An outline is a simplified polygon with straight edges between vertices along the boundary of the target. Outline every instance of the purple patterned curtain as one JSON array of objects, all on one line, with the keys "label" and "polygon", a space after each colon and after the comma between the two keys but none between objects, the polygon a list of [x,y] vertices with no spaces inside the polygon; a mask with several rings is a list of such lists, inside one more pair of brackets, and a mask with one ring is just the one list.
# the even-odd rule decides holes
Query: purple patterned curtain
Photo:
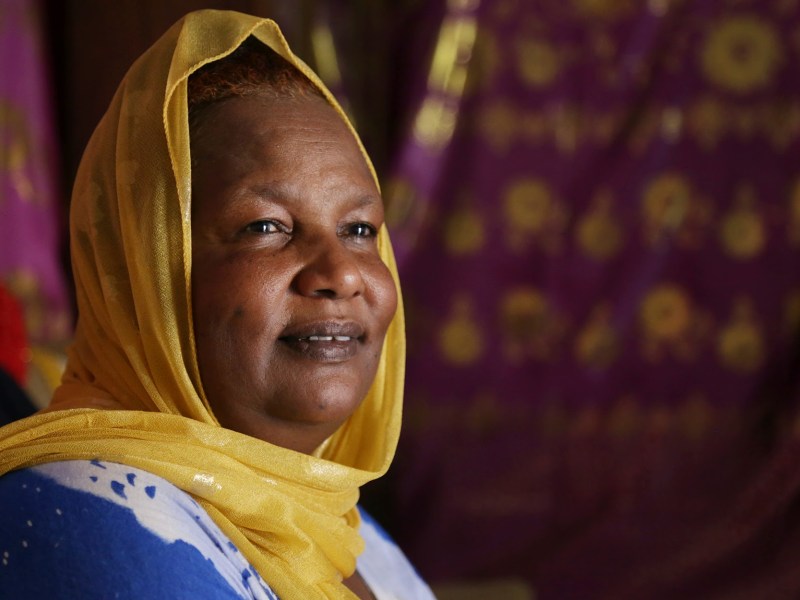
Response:
[{"label": "purple patterned curtain", "polygon": [[62,344],[67,338],[71,328],[71,317],[60,257],[61,221],[61,206],[51,92],[39,3],[34,0],[4,0],[0,5],[0,280],[23,304],[29,341],[34,344]]},{"label": "purple patterned curtain", "polygon": [[[795,463],[800,421],[795,415],[800,392],[800,8],[795,0],[648,0],[452,0],[420,4],[413,26],[402,30],[400,62],[419,67],[397,85],[408,125],[395,150],[386,192],[408,310],[409,348],[405,429],[392,475],[397,537],[423,573],[435,581],[509,577],[526,579],[542,598],[702,597],[798,597],[800,540],[786,465]],[[769,527],[785,523],[781,537]]]}]

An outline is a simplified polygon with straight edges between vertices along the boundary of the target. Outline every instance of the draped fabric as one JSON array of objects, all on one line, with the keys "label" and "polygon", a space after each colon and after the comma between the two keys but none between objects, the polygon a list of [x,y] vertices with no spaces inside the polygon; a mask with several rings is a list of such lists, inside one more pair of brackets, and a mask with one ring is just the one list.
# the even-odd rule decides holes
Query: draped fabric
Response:
[{"label": "draped fabric", "polygon": [[[393,456],[399,432],[405,347],[402,308],[398,309],[388,331],[376,378],[363,404],[313,457],[298,453],[219,427],[203,395],[194,348],[190,295],[191,255],[191,175],[186,92],[188,75],[206,63],[228,55],[251,34],[292,63],[318,86],[344,119],[343,113],[316,76],[292,53],[274,22],[233,12],[198,11],[179,21],[131,67],[89,144],[77,175],[71,211],[71,247],[80,316],[64,379],[48,411],[0,429],[0,472],[47,462],[79,458],[102,459],[138,467],[162,477],[191,493],[282,598],[343,598],[353,596],[340,581],[354,572],[356,557],[362,549],[355,506],[359,486],[385,472]],[[377,240],[382,258],[396,274],[390,245],[384,229]]]},{"label": "draped fabric", "polygon": [[0,279],[23,306],[27,334],[32,344],[61,344],[68,338],[70,327],[70,311],[60,258],[61,226],[61,204],[51,90],[41,5],[37,0],[5,0],[0,7]]},{"label": "draped fabric", "polygon": [[397,515],[416,514],[413,528],[398,516],[397,539],[429,580],[524,577],[543,598],[641,597],[727,597],[740,584],[744,597],[797,597],[800,583],[788,566],[800,556],[794,477],[785,477],[800,448],[800,369],[800,78],[797,37],[800,15],[796,2],[618,1],[567,0],[558,2],[452,0],[418,6],[411,26],[395,42],[403,48],[401,72],[413,74],[399,86],[407,125],[387,176],[388,218],[405,287],[409,348],[405,434],[392,473]]}]

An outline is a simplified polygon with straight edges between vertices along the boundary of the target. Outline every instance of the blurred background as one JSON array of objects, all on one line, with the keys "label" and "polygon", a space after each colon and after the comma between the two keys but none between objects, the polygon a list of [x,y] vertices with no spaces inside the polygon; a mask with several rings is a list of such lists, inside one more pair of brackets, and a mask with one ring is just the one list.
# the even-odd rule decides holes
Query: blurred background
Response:
[{"label": "blurred background", "polygon": [[[39,406],[57,381],[73,321],[65,226],[71,182],[83,149],[128,66],[180,16],[197,8],[225,8],[275,18],[297,54],[317,70],[352,115],[381,177],[407,308],[409,347],[404,432],[390,475],[364,490],[364,500],[443,598],[800,598],[800,414],[800,2],[796,0],[256,0],[221,1],[159,0],[0,0],[0,363],[2,377],[16,381]],[[8,421],[34,409],[18,395],[1,416]]]}]

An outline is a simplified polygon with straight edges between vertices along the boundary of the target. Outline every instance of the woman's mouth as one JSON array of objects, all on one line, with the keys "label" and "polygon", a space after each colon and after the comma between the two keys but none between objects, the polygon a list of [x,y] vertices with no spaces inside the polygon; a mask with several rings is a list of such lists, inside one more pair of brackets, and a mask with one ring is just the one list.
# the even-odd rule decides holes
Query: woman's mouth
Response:
[{"label": "woman's mouth", "polygon": [[294,352],[308,359],[321,362],[341,362],[349,359],[356,355],[365,335],[364,328],[356,322],[326,321],[293,325],[287,328],[279,338],[280,342]]}]

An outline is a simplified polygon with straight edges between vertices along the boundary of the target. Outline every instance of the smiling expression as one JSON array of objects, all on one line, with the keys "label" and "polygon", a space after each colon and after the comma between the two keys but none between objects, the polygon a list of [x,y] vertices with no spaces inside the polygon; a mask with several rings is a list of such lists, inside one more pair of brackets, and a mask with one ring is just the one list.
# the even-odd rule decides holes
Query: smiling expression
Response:
[{"label": "smiling expression", "polygon": [[342,119],[324,100],[313,95],[290,98],[253,95],[229,98],[207,108],[192,131],[192,303],[197,356],[203,388],[213,412],[223,426],[300,452],[312,452],[354,412],[369,390],[377,368],[385,334],[397,306],[395,283],[378,253],[376,234],[384,222],[381,198],[360,149]]}]

